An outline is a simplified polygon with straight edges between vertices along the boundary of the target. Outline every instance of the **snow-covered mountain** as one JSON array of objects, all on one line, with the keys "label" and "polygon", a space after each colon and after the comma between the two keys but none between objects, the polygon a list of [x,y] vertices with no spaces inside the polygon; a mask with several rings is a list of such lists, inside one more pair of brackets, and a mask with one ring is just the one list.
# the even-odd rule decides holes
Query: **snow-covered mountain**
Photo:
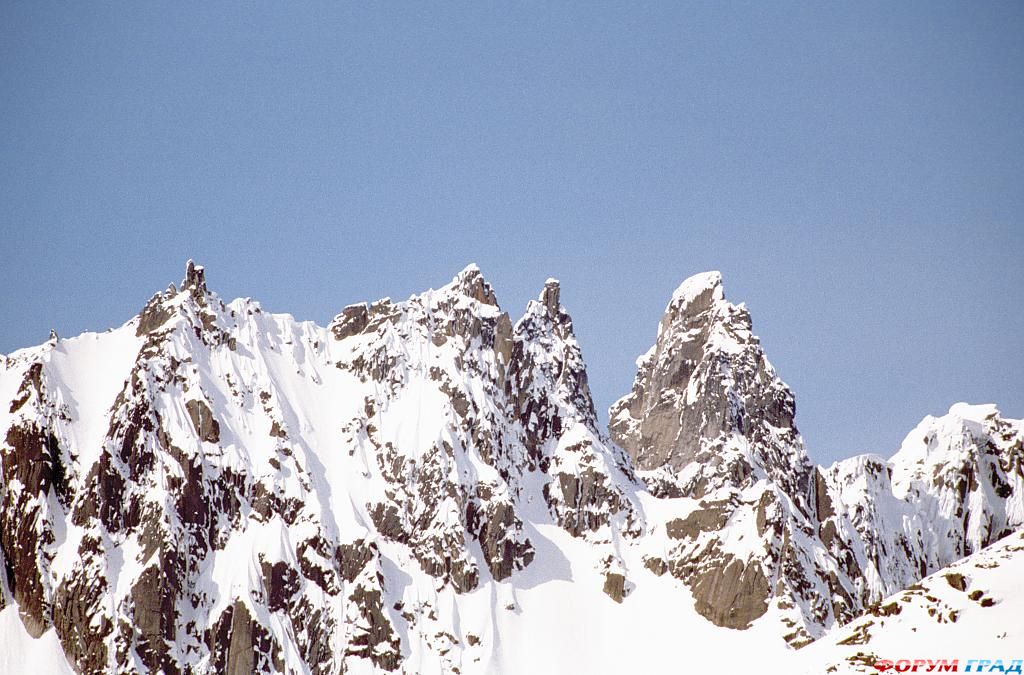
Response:
[{"label": "snow-covered mountain", "polygon": [[727,302],[717,272],[690,277],[672,296],[651,351],[640,358],[633,391],[612,407],[609,433],[601,429],[588,388],[584,360],[553,279],[514,324],[475,265],[466,268],[447,285],[398,302],[349,305],[326,328],[265,312],[250,298],[225,303],[206,287],[204,270],[189,263],[183,283],[154,296],[136,317],[114,331],[59,339],[0,358],[0,557],[0,642],[26,654],[0,663],[11,670],[62,659],[77,672],[499,673],[678,669],[679,664],[714,663],[725,650],[753,663],[797,658],[794,651],[874,608],[878,602],[1024,525],[1024,423],[1001,418],[994,407],[957,405],[943,418],[926,418],[889,461],[873,456],[851,458],[824,470],[810,463],[796,427],[794,397],[766,359],[744,307]]}]

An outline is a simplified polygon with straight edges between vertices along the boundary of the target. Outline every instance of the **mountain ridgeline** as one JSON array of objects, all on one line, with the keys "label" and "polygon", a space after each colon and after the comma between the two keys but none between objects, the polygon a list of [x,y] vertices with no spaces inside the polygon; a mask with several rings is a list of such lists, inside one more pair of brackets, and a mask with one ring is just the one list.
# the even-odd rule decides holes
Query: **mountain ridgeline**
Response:
[{"label": "mountain ridgeline", "polygon": [[767,360],[745,308],[727,301],[718,272],[689,277],[672,296],[650,350],[639,358],[633,390],[612,406],[607,431],[598,422],[573,322],[552,279],[514,323],[479,270],[470,265],[445,286],[399,301],[346,306],[326,328],[265,311],[251,298],[225,302],[207,287],[204,270],[190,262],[183,282],[153,296],[137,316],[115,330],[50,341],[0,357],[0,609],[14,609],[33,638],[52,631],[75,671],[194,673],[518,672],[529,662],[509,642],[527,635],[540,651],[555,611],[576,631],[599,615],[611,632],[666,619],[647,610],[656,602],[675,621],[711,635],[764,634],[790,649],[805,646],[899,591],[1024,526],[1024,426],[988,406],[954,405],[944,417],[924,419],[892,457],[857,456],[823,469],[810,462],[795,423],[795,398]]}]

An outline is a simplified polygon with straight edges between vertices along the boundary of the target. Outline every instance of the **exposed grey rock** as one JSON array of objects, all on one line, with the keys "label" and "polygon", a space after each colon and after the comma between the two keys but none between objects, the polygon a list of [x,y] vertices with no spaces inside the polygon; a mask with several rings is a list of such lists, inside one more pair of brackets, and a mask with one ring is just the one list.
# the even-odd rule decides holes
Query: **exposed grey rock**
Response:
[{"label": "exposed grey rock", "polygon": [[191,259],[186,262],[186,273],[181,285],[182,291],[189,291],[193,298],[198,299],[203,299],[207,293],[204,267],[195,265]]},{"label": "exposed grey rock", "polygon": [[632,393],[615,403],[610,412],[612,438],[628,451],[640,469],[655,469],[665,466],[678,470],[696,459],[703,446],[724,434],[737,433],[757,442],[771,434],[771,426],[795,436],[795,402],[789,389],[777,378],[756,337],[752,335],[750,315],[744,307],[725,302],[720,273],[714,272],[689,278],[674,295],[665,312],[654,348],[638,360],[639,367]]},{"label": "exposed grey rock", "polygon": [[712,532],[722,529],[725,525],[733,509],[730,505],[726,503],[709,505],[701,503],[701,508],[696,509],[684,518],[677,518],[666,522],[666,534],[673,539],[696,538],[701,532]]},{"label": "exposed grey rock", "polygon": [[359,624],[357,633],[346,649],[346,656],[353,656],[368,659],[381,670],[392,671],[398,669],[401,657],[399,640],[395,634],[390,619],[385,615],[380,590],[368,589],[361,585],[357,585],[350,598],[358,609],[365,624]]},{"label": "exposed grey rock", "polygon": [[363,303],[346,306],[339,315],[335,317],[330,326],[332,333],[337,340],[341,340],[347,337],[358,334],[365,330],[369,323],[369,313],[367,305]]},{"label": "exposed grey rock", "polygon": [[692,587],[697,611],[717,625],[730,628],[743,629],[766,612],[768,606],[766,600],[769,596],[769,584],[759,564],[752,562],[745,563],[726,554],[723,566],[715,567],[713,571],[701,574]]},{"label": "exposed grey rock", "polygon": [[[535,553],[531,544],[522,534],[523,525],[516,514],[513,503],[494,500],[488,500],[482,513],[478,512],[475,503],[471,501],[468,507],[467,525],[470,532],[477,532],[477,538],[481,545],[488,568],[493,578],[499,581],[509,578],[514,571],[525,568],[532,562]],[[479,517],[479,529],[475,523]]]},{"label": "exposed grey rock", "polygon": [[158,293],[147,303],[140,314],[136,331],[137,336],[142,336],[151,333],[162,326],[174,316],[173,312],[164,306],[163,297]]},{"label": "exposed grey rock", "polygon": [[[819,510],[828,510],[827,488],[808,459],[794,422],[795,406],[792,393],[776,375],[752,329],[748,310],[725,300],[720,274],[714,272],[694,276],[683,282],[666,308],[654,346],[637,361],[638,370],[631,393],[611,406],[610,433],[629,452],[653,495],[665,498],[688,497],[701,500],[693,511],[665,522],[665,534],[672,545],[665,560],[669,570],[693,589],[698,611],[719,625],[741,629],[764,614],[774,601],[791,626],[801,626],[786,636],[792,644],[836,620],[835,609],[827,599],[833,595],[833,567],[820,567],[818,551],[793,551],[789,541],[797,534],[817,531]],[[744,560],[727,553],[721,542],[739,535],[728,527],[732,521],[754,520],[759,540],[742,546],[751,552]],[[651,562],[656,573],[662,565]]]},{"label": "exposed grey rock", "polygon": [[204,441],[214,443],[219,442],[219,425],[208,405],[204,401],[192,399],[186,402],[186,407],[194,428],[199,437]]},{"label": "exposed grey rock", "polygon": [[221,614],[209,636],[209,644],[214,672],[230,675],[246,675],[254,673],[280,671],[280,666],[274,669],[274,657],[276,650],[268,633],[258,622],[253,619],[242,600],[237,600]]},{"label": "exposed grey rock", "polygon": [[154,565],[147,568],[140,576],[132,588],[131,597],[134,607],[133,616],[136,635],[134,642],[135,649],[145,666],[152,671],[178,672],[178,669],[170,657],[169,650],[176,636],[176,628],[175,589],[169,588],[160,568]]},{"label": "exposed grey rock", "polygon": [[605,578],[605,582],[603,588],[603,592],[607,594],[611,599],[618,603],[622,603],[624,597],[624,589],[625,579],[624,575],[616,573],[608,573]]}]

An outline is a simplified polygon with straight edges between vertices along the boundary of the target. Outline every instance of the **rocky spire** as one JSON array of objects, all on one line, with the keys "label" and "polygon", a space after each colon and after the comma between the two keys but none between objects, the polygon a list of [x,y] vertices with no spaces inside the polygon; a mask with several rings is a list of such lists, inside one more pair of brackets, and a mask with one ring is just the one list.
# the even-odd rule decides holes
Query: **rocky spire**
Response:
[{"label": "rocky spire", "polygon": [[632,392],[612,405],[610,412],[610,430],[614,439],[633,456],[639,469],[655,469],[665,465],[679,470],[695,458],[703,443],[733,433],[750,438],[769,433],[768,426],[788,430],[795,437],[793,396],[768,363],[757,337],[751,333],[751,318],[745,307],[725,301],[720,272],[709,272],[689,277],[675,291],[661,321],[656,342],[648,352],[638,359],[638,369]]},{"label": "rocky spire", "polygon": [[546,280],[543,290],[540,295],[539,300],[544,306],[551,317],[557,317],[560,305],[560,284],[558,279],[550,278]]},{"label": "rocky spire", "polygon": [[[741,629],[767,612],[772,602],[794,630],[785,637],[793,645],[803,644],[838,612],[827,599],[833,596],[825,573],[815,566],[822,546],[813,544],[798,552],[789,544],[798,532],[811,532],[816,525],[814,491],[816,474],[793,422],[795,406],[791,392],[776,375],[751,329],[751,318],[745,307],[726,301],[718,271],[691,276],[678,287],[665,310],[654,346],[637,361],[638,369],[632,392],[610,408],[610,431],[614,440],[628,451],[653,493],[662,497],[685,496],[700,500],[699,506],[685,518],[667,522],[669,538],[681,542],[666,553],[667,570],[692,588],[697,611],[718,625]],[[724,526],[730,521],[756,522],[757,541],[739,543],[743,536]]]},{"label": "rocky spire", "polygon": [[186,266],[186,273],[181,285],[183,291],[188,290],[192,296],[198,299],[206,294],[207,290],[205,279],[205,268],[194,264],[193,259],[188,259]]},{"label": "rocky spire", "polygon": [[540,447],[548,438],[557,437],[569,419],[596,429],[596,415],[588,384],[586,369],[574,331],[571,317],[559,301],[560,294],[559,281],[548,278],[536,301],[530,301],[523,317],[517,322],[513,330],[514,346],[506,387],[528,435],[528,445],[535,456],[539,457]]}]

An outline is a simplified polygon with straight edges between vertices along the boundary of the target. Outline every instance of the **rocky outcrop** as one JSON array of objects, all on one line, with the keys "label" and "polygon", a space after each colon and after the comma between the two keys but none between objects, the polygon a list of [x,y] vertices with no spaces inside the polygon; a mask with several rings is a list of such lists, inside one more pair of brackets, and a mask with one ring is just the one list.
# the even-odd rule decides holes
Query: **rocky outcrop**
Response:
[{"label": "rocky outcrop", "polygon": [[523,525],[516,514],[513,503],[490,499],[483,507],[483,511],[479,511],[475,501],[471,501],[467,509],[467,527],[469,532],[474,534],[481,547],[485,561],[493,579],[500,581],[507,579],[516,571],[527,567],[533,560],[535,553],[532,546],[522,533]]},{"label": "rocky outcrop", "polygon": [[627,457],[600,432],[588,384],[585,366],[569,314],[560,302],[560,286],[558,280],[548,279],[537,301],[530,302],[523,317],[513,328],[514,343],[506,388],[515,417],[523,429],[529,469],[537,468],[549,476],[543,487],[544,498],[557,522],[577,538],[610,527],[616,519],[615,531],[635,535],[642,517],[630,494],[636,481]]},{"label": "rocky outcrop", "polygon": [[720,484],[719,477],[739,484],[753,476],[753,469],[764,471],[804,505],[813,499],[808,493],[812,469],[794,423],[795,403],[792,393],[776,374],[752,330],[751,318],[745,307],[726,302],[719,272],[711,272],[688,278],[675,292],[660,323],[656,344],[639,360],[633,391],[610,408],[610,428],[613,439],[628,451],[640,470],[667,468],[677,472],[695,461],[713,460],[716,464],[730,460],[716,450],[731,438],[743,438],[756,454],[751,467],[733,463],[704,472],[687,483],[687,491],[697,497]]},{"label": "rocky outcrop", "polygon": [[258,622],[254,621],[246,605],[240,600],[236,600],[233,605],[228,606],[222,613],[214,625],[209,637],[209,646],[211,654],[211,663],[213,671],[230,675],[241,675],[262,672],[280,672],[283,666],[280,655],[274,648],[269,634]]},{"label": "rocky outcrop", "polygon": [[716,566],[714,573],[700,575],[693,586],[695,605],[697,611],[717,625],[735,629],[744,629],[750,626],[751,622],[763,616],[768,607],[767,600],[771,590],[760,565],[753,563],[745,563],[726,554],[722,566]]},{"label": "rocky outcrop", "polygon": [[25,369],[14,398],[6,408],[12,417],[0,449],[0,469],[2,476],[0,487],[0,550],[6,591],[17,605],[26,629],[32,637],[38,637],[49,626],[53,590],[49,570],[53,555],[51,551],[62,523],[61,509],[66,507],[73,495],[73,488],[69,485],[67,463],[71,459],[54,432],[54,427],[66,414],[58,404],[48,402],[49,393],[44,381],[42,360],[32,360]]},{"label": "rocky outcrop", "polygon": [[368,327],[369,319],[368,306],[364,303],[359,303],[345,308],[331,323],[331,331],[336,340],[340,340],[359,334]]},{"label": "rocky outcrop", "polygon": [[524,429],[530,458],[539,464],[544,458],[544,444],[551,439],[557,439],[564,429],[574,424],[580,424],[597,433],[597,419],[588,384],[584,362],[573,331],[572,320],[560,303],[560,286],[557,280],[549,279],[536,302],[530,303],[523,318],[515,325],[515,338],[506,389],[517,417]]},{"label": "rocky outcrop", "polygon": [[204,401],[198,400],[190,400],[186,402],[186,409],[192,422],[193,427],[201,440],[212,443],[218,443],[220,432],[219,424],[214,417],[209,407]]}]

